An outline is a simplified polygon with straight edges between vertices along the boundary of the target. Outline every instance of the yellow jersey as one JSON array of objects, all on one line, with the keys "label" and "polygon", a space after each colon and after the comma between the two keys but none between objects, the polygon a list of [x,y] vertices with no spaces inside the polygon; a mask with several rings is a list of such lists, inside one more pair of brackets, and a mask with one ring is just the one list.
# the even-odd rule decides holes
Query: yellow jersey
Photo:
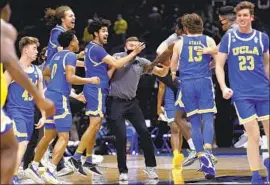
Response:
[{"label": "yellow jersey", "polygon": [[0,63],[0,78],[1,90],[0,88],[1,92],[1,106],[2,108],[5,104],[8,92],[8,90],[4,76],[3,69],[3,65],[4,64]]}]

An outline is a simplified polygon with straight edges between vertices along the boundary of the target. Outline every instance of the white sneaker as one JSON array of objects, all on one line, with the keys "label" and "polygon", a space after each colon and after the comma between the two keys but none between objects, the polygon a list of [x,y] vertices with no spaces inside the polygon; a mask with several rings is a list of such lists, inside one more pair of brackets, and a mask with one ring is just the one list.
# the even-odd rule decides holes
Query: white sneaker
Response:
[{"label": "white sneaker", "polygon": [[60,183],[56,177],[54,173],[52,173],[48,168],[41,176],[45,181],[51,184],[60,184]]},{"label": "white sneaker", "polygon": [[126,173],[121,173],[119,177],[119,181],[128,181],[128,174]]},{"label": "white sneaker", "polygon": [[158,176],[154,167],[146,167],[143,171],[147,174],[150,179],[158,179]]},{"label": "white sneaker", "polygon": [[49,163],[50,163],[50,159],[51,155],[49,148],[48,148],[45,153],[40,162],[43,166],[43,167],[47,168]]}]

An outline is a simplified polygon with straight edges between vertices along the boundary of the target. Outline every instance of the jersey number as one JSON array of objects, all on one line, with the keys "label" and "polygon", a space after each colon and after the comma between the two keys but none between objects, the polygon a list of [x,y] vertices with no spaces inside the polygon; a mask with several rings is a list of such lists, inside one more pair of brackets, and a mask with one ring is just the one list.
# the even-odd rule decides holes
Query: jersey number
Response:
[{"label": "jersey number", "polygon": [[57,64],[54,64],[52,68],[51,75],[51,79],[53,79],[55,75],[57,68]]},{"label": "jersey number", "polygon": [[[199,47],[200,46],[189,46],[189,62],[195,62],[193,61],[197,62],[201,62],[202,60],[202,53],[197,51]],[[194,50],[196,53],[195,57],[193,51],[194,53]]]},{"label": "jersey number", "polygon": [[238,56],[239,61],[240,61],[239,63],[239,67],[241,71],[250,70],[254,70],[255,66],[254,61],[254,57],[252,56]]},{"label": "jersey number", "polygon": [[[29,94],[27,90],[24,90],[23,94],[22,95],[22,99],[23,97],[24,101],[32,101],[33,99],[33,97]],[[32,82],[32,79],[29,80]]]}]

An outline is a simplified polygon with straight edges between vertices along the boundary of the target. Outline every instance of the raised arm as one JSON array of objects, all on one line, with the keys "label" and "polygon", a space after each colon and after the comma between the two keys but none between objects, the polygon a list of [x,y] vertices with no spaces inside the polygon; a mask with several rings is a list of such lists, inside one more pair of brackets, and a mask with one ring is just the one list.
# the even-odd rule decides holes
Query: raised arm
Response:
[{"label": "raised arm", "polygon": [[120,58],[116,59],[116,58],[110,55],[105,56],[103,59],[104,62],[115,68],[119,68],[123,67],[123,66],[131,61],[135,57],[145,48],[145,44],[144,43],[140,43],[130,54],[122,58]]}]

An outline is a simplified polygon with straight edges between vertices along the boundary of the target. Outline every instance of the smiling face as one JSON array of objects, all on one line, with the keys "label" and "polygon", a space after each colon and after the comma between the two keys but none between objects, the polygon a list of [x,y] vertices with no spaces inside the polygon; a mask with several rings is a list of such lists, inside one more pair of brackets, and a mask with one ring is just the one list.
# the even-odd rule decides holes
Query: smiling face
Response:
[{"label": "smiling face", "polygon": [[75,22],[76,18],[74,12],[72,10],[68,10],[63,14],[65,14],[64,18],[60,19],[62,20],[62,24],[69,30],[73,29],[75,26]]},{"label": "smiling face", "polygon": [[100,44],[104,45],[102,44],[107,44],[108,40],[108,34],[109,36],[108,29],[105,25],[104,27],[100,27],[102,28],[97,32],[99,33],[95,32],[95,34],[97,38],[100,43]]},{"label": "smiling face", "polygon": [[254,21],[254,16],[252,15],[251,14],[249,9],[241,9],[243,10],[239,10],[236,15],[237,16],[236,18],[237,24],[238,24],[240,28],[245,29],[250,28],[252,24],[253,19]]}]

